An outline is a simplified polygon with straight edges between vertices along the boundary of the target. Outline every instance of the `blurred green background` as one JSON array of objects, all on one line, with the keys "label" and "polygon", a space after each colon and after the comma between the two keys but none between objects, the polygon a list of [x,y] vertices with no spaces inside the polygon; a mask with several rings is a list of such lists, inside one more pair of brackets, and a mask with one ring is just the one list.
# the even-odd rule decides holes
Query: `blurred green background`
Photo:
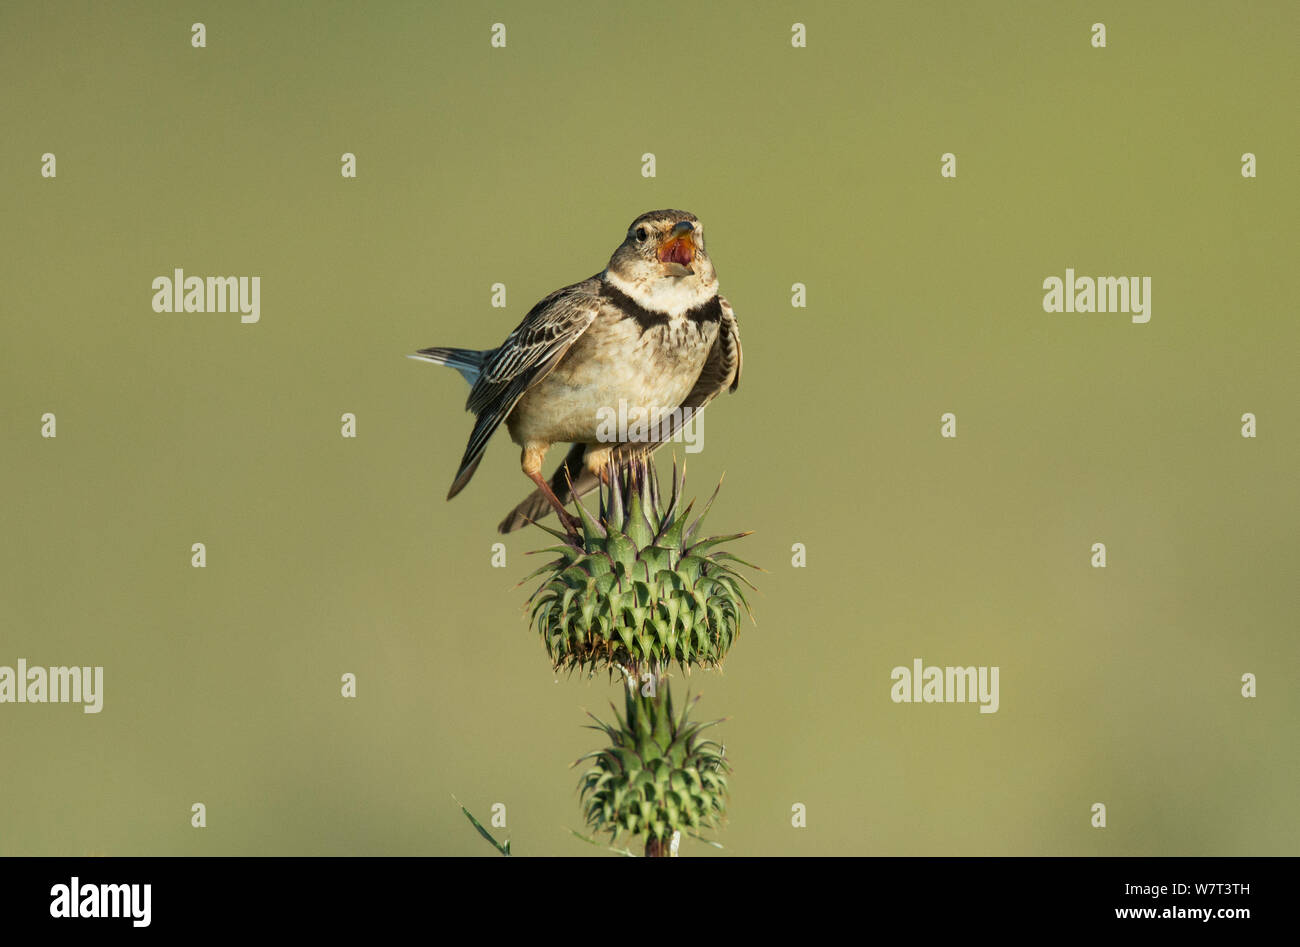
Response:
[{"label": "blurred green background", "polygon": [[[492,854],[458,812],[451,793],[485,819],[504,802],[515,853],[585,855],[572,761],[599,744],[581,709],[607,713],[615,684],[555,677],[521,613],[536,530],[509,536],[507,569],[490,567],[495,524],[529,487],[502,432],[464,495],[443,501],[469,432],[461,377],[402,357],[428,344],[492,347],[546,292],[599,271],[637,213],[672,206],[698,213],[745,342],[744,384],[708,410],[704,453],[689,458],[689,493],[707,493],[726,471],[713,531],[756,530],[736,551],[770,569],[726,671],[681,678],[713,718],[735,769],[725,854],[1297,854],[1300,517],[1296,306],[1297,4],[840,4],[530,4],[502,2],[481,13],[462,3],[5,4],[1,7],[0,324],[0,663],[104,665],[106,705],[97,717],[70,705],[0,705],[0,854]],[[891,703],[890,670],[913,660],[1001,667],[1001,709]],[[1044,313],[1042,280],[1070,266],[1082,275],[1151,275],[1153,319]],[[262,321],[242,326],[237,315],[153,313],[151,281],[178,266],[191,275],[260,275]],[[940,414],[957,413],[959,438],[939,438]],[[357,414],[359,438],[340,438],[341,413]],[[208,568],[190,568],[191,543],[207,543]],[[1095,541],[1108,544],[1109,568],[1088,566]],[[957,154],[958,179],[939,177],[942,153]],[[39,437],[45,411],[58,415],[58,439]],[[342,673],[358,675],[357,699],[339,696]],[[791,23],[807,24],[808,48],[791,48]],[[508,285],[508,309],[489,306],[494,282]],[[1239,696],[1244,672],[1258,674],[1259,697]],[[1090,827],[1092,803],[1108,805],[1108,828]],[[1240,176],[1245,151],[1258,155],[1259,179]],[[357,155],[358,179],[340,177],[342,153]],[[208,828],[190,828],[192,803],[207,805]],[[1239,436],[1246,411],[1259,417],[1258,439]],[[790,307],[793,282],[807,284],[808,308]],[[490,48],[492,23],[507,24],[507,48]],[[44,152],[57,154],[57,179],[39,176]],[[1089,45],[1096,21],[1107,24],[1107,49]],[[657,178],[641,177],[642,153],[656,153]],[[207,48],[190,47],[194,21],[206,24]],[[792,804],[807,806],[807,828],[790,827]],[[807,568],[791,568],[793,543],[807,545]]]}]

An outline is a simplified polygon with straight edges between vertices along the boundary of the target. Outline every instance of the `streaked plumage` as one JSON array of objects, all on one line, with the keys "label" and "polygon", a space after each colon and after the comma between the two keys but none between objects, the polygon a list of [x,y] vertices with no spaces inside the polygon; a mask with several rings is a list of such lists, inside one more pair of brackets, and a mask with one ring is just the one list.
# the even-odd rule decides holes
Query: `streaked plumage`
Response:
[{"label": "streaked plumage", "polygon": [[[466,406],[477,418],[448,498],[455,496],[471,479],[492,434],[504,421],[514,441],[523,448],[522,466],[539,488],[516,507],[498,527],[506,533],[542,516],[553,506],[562,512],[562,504],[593,489],[611,453],[619,460],[656,449],[662,442],[601,443],[596,432],[601,407],[617,411],[620,398],[632,409],[702,408],[725,388],[736,389],[741,367],[740,337],[732,308],[717,292],[717,278],[703,245],[702,226],[690,213],[668,209],[640,215],[602,273],[554,292],[535,305],[499,347],[483,351],[447,348],[424,349],[412,357],[456,368],[472,385]],[[541,461],[550,444],[566,442],[574,445],[549,483],[540,478]]]}]

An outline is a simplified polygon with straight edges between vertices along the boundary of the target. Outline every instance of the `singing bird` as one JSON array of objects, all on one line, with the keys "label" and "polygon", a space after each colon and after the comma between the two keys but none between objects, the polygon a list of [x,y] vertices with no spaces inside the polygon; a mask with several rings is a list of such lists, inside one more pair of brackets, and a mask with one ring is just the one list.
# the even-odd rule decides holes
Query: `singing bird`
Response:
[{"label": "singing bird", "polygon": [[[498,530],[506,534],[554,510],[568,528],[576,526],[564,503],[595,488],[613,460],[616,464],[656,449],[680,427],[681,419],[701,409],[725,389],[737,389],[742,359],[738,326],[731,306],[718,292],[718,278],[704,244],[704,226],[695,215],[680,210],[657,210],[636,217],[603,272],[558,290],[537,303],[499,347],[483,350],[436,347],[421,350],[409,357],[455,368],[472,386],[465,408],[477,417],[447,499],[456,496],[472,478],[492,435],[504,420],[512,440],[522,448],[521,467],[537,488],[505,517]],[[610,438],[607,420],[623,404],[627,418],[668,417],[651,439]],[[573,445],[549,482],[540,473],[547,449],[558,442]]]}]

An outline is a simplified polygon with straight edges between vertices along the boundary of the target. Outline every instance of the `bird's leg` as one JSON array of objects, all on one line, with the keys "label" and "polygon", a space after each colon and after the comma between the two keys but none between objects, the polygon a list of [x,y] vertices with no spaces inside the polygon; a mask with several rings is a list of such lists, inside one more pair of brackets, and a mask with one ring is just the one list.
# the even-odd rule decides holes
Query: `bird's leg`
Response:
[{"label": "bird's leg", "polygon": [[584,456],[584,464],[587,470],[597,476],[604,485],[608,486],[610,478],[610,462],[613,452],[613,447],[607,447],[599,448],[589,447]]},{"label": "bird's leg", "polygon": [[567,511],[541,473],[541,467],[548,445],[528,445],[523,449],[521,463],[523,471],[537,486],[544,496],[552,504],[564,528],[571,533],[581,534],[581,523]]}]

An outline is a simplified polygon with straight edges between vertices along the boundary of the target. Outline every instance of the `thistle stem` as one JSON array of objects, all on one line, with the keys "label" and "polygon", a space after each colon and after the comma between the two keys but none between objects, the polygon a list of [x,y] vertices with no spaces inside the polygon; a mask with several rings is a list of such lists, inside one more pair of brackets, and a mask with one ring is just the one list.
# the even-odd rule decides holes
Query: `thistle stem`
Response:
[{"label": "thistle stem", "polygon": [[[671,726],[671,719],[663,711],[669,685],[667,672],[661,665],[655,664],[648,669],[653,676],[653,690],[650,699],[656,709],[652,719],[656,720],[658,727]],[[674,854],[672,851],[671,838],[658,839],[648,834],[645,849],[645,857],[670,857]],[[634,693],[639,686],[637,676],[633,676],[630,683]]]}]

